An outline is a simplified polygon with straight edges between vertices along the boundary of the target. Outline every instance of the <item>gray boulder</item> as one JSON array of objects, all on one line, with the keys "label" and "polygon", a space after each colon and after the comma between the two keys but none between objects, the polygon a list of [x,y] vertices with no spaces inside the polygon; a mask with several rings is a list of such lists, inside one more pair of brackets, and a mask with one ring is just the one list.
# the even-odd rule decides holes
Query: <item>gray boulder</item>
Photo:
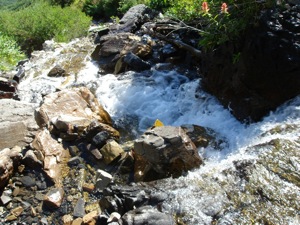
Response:
[{"label": "gray boulder", "polygon": [[134,142],[135,162],[135,181],[147,181],[154,180],[171,176],[176,177],[180,176],[185,172],[194,168],[199,167],[202,163],[202,159],[200,156],[196,147],[184,130],[180,127],[166,126],[156,127],[147,131],[138,139]]}]

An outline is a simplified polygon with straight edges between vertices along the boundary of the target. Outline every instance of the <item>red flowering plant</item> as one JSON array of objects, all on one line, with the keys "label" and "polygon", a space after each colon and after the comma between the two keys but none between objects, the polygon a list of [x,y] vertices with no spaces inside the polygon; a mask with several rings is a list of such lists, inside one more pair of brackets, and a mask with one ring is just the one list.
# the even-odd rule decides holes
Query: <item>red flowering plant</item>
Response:
[{"label": "red flowering plant", "polygon": [[200,43],[204,48],[213,48],[218,45],[230,40],[235,40],[235,38],[239,37],[246,27],[254,23],[258,17],[260,11],[268,5],[274,4],[273,0],[258,1],[256,0],[170,0],[171,4],[167,11],[171,16],[179,19],[187,24],[191,21],[194,23],[198,21],[196,28],[198,29],[202,36]]}]

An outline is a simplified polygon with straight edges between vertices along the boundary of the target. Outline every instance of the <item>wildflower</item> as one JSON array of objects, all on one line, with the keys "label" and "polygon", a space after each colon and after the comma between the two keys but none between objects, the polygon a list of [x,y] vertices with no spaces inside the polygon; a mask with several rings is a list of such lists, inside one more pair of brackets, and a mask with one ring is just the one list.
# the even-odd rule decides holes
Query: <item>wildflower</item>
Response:
[{"label": "wildflower", "polygon": [[228,13],[228,7],[226,3],[222,3],[221,8],[221,13],[225,13],[224,14]]},{"label": "wildflower", "polygon": [[202,5],[202,10],[205,14],[208,13],[209,9],[208,4],[207,2],[203,2]]}]

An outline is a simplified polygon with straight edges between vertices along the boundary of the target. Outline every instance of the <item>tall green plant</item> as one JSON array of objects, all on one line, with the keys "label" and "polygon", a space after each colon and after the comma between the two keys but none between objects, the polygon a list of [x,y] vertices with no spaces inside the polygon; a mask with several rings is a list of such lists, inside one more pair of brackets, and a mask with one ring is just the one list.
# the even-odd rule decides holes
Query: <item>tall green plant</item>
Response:
[{"label": "tall green plant", "polygon": [[19,47],[14,39],[8,36],[3,34],[0,31],[0,71],[5,71],[13,69],[13,68],[17,63],[19,61],[25,58],[25,54],[20,51],[20,47]]}]

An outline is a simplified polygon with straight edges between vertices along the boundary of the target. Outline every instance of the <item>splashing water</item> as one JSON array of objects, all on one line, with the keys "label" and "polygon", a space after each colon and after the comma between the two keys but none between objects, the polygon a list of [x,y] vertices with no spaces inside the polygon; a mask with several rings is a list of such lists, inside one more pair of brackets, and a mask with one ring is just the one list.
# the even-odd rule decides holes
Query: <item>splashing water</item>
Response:
[{"label": "splashing water", "polygon": [[[46,93],[53,92],[64,83],[64,87],[78,86],[83,85],[89,87],[96,95],[99,101],[110,114],[118,126],[125,125],[134,136],[138,136],[149,127],[151,127],[156,119],[161,120],[164,124],[177,126],[185,124],[194,124],[211,128],[221,137],[227,141],[227,145],[221,151],[207,152],[205,165],[194,171],[190,171],[187,175],[174,180],[170,178],[166,180],[164,185],[171,187],[168,193],[172,196],[172,200],[164,205],[164,210],[183,215],[189,220],[189,224],[211,224],[214,216],[220,214],[226,205],[230,205],[224,186],[232,184],[239,186],[238,194],[245,182],[223,172],[227,169],[232,169],[235,161],[240,160],[258,160],[257,152],[248,150],[252,147],[267,143],[275,139],[286,140],[290,141],[300,148],[299,134],[300,130],[300,96],[299,96],[283,105],[259,122],[248,125],[242,124],[233,117],[230,112],[221,105],[215,97],[201,90],[201,79],[191,80],[175,71],[158,71],[154,69],[141,73],[130,72],[117,76],[110,74],[101,76],[97,74],[98,68],[88,57],[82,56],[87,62],[76,74],[71,74],[67,84],[64,78],[46,78],[45,69],[49,70],[49,60],[43,55],[35,63],[31,62],[27,65],[29,74],[32,69],[35,74],[42,74],[42,76],[28,75],[19,87],[22,100],[32,102],[33,96],[39,92],[43,91],[41,87],[49,86]],[[232,219],[238,217],[239,213],[233,213],[224,215],[224,224],[233,224]],[[58,57],[57,50],[53,50],[52,57]],[[287,224],[293,224],[293,219]],[[133,124],[133,126],[126,126],[126,124]],[[37,103],[42,99],[38,97]],[[41,68],[39,72],[36,67]],[[74,54],[78,53],[72,50]]]}]

